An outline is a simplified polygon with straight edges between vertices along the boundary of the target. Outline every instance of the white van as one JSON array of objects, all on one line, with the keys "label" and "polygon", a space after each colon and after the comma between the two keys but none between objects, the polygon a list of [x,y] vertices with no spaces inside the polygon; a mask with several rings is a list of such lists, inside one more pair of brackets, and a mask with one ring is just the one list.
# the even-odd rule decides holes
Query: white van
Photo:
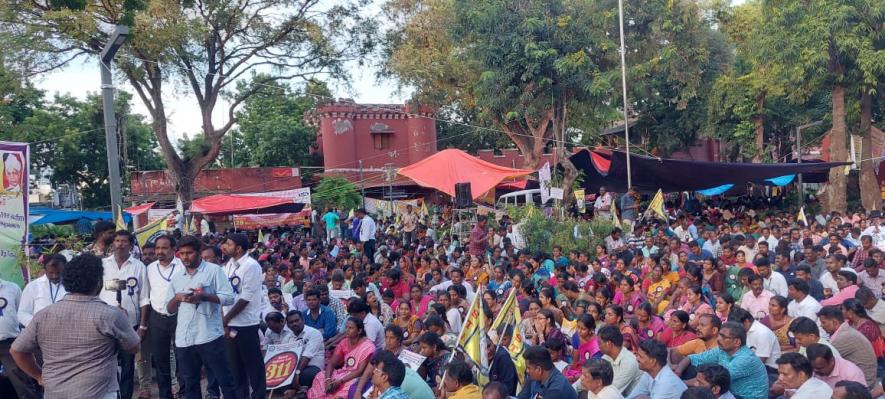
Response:
[{"label": "white van", "polygon": [[510,193],[500,196],[496,202],[496,208],[502,208],[508,206],[524,206],[528,203],[532,203],[538,207],[541,205],[541,198],[540,189],[530,189],[528,190],[523,190]]}]

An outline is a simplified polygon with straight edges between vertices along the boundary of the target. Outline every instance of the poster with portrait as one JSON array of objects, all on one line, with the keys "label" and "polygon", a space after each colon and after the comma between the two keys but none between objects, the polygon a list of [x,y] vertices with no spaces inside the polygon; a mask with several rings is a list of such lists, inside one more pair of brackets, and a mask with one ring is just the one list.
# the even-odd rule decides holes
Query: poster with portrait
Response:
[{"label": "poster with portrait", "polygon": [[287,343],[289,344],[272,345],[268,345],[265,356],[266,390],[272,390],[278,388],[285,387],[291,384],[294,377],[294,374],[298,360],[298,357],[295,352],[299,350],[299,343]]},{"label": "poster with portrait", "polygon": [[0,176],[2,176],[2,187],[0,187],[0,278],[23,286],[29,279],[29,274],[26,265],[21,262],[21,258],[26,241],[28,229],[28,202],[29,148],[27,143],[4,142],[0,141]]}]

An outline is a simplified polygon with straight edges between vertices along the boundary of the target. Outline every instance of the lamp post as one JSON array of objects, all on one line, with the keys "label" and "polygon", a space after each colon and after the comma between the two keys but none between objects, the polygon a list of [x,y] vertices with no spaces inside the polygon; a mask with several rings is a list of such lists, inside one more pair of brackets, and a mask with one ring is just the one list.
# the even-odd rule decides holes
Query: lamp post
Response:
[{"label": "lamp post", "polygon": [[623,98],[624,128],[626,156],[627,182],[627,187],[628,189],[632,187],[632,180],[630,154],[629,132],[628,119],[628,103],[627,94],[626,71],[625,52],[626,54],[625,43],[623,9],[623,0],[618,0],[620,39],[620,49]]},{"label": "lamp post", "polygon": [[129,35],[129,27],[117,25],[100,54],[101,66],[101,83],[103,103],[103,114],[106,143],[111,203],[113,220],[117,220],[122,208],[121,176],[120,172],[117,133],[117,126],[114,109],[114,89],[110,66],[116,54]]},{"label": "lamp post", "polygon": [[[801,140],[801,131],[807,128],[820,125],[824,122],[821,121],[817,121],[802,125],[801,125],[796,128],[797,164],[802,164],[802,158],[801,151],[802,153]],[[800,207],[804,206],[804,192],[802,178],[802,174],[801,172],[797,174],[797,184],[799,195],[799,203]]]}]

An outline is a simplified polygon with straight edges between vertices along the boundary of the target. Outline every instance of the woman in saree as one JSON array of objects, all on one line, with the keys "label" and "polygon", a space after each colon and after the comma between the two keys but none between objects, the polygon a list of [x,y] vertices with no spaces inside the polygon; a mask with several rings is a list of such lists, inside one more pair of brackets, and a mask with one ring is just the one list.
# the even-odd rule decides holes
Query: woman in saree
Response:
[{"label": "woman in saree", "polygon": [[580,377],[582,367],[586,362],[589,359],[601,356],[599,348],[598,340],[595,333],[596,329],[596,323],[593,317],[588,314],[584,314],[577,318],[576,334],[572,338],[572,347],[576,348],[572,357],[572,363],[565,369],[564,374],[570,382],[574,382]]},{"label": "woman in saree", "polygon": [[338,343],[331,357],[326,364],[325,373],[317,376],[321,381],[314,383],[308,392],[309,399],[315,398],[352,399],[356,396],[351,391],[355,387],[358,380],[375,351],[375,344],[367,338],[363,323],[360,319],[352,317],[346,321],[345,338]]},{"label": "woman in saree", "polygon": [[393,320],[393,324],[401,328],[403,332],[403,345],[407,347],[412,345],[417,342],[418,337],[424,332],[423,323],[413,311],[410,302],[402,302],[398,304],[396,319]]},{"label": "woman in saree", "polygon": [[646,290],[646,295],[650,304],[651,304],[655,314],[661,315],[666,309],[669,304],[668,294],[670,293],[671,285],[670,281],[663,277],[663,266],[657,265],[652,268],[651,275],[651,282]]},{"label": "woman in saree", "polygon": [[410,286],[410,290],[409,303],[411,308],[419,318],[423,318],[428,309],[429,304],[431,303],[433,299],[431,295],[424,295],[420,286],[415,284]]},{"label": "woman in saree", "polygon": [[630,324],[625,321],[624,316],[624,311],[622,307],[615,304],[613,304],[606,307],[604,321],[606,325],[618,327],[623,336],[623,347],[630,351],[635,350],[638,346],[638,337],[635,331]]},{"label": "woman in saree", "polygon": [[676,310],[669,316],[669,325],[660,336],[660,341],[664,343],[668,348],[674,348],[697,338],[695,334],[688,329],[689,315],[684,311],[680,310]]},{"label": "woman in saree", "polygon": [[769,303],[769,314],[763,318],[760,322],[774,332],[780,345],[782,352],[790,352],[796,349],[789,335],[788,330],[793,318],[788,315],[787,310],[788,300],[781,296],[773,296]]},{"label": "woman in saree", "polygon": [[613,302],[614,303],[623,307],[627,316],[632,316],[635,312],[639,305],[643,303],[644,299],[641,293],[635,289],[635,282],[631,276],[623,276],[619,285],[619,295],[615,295]]},{"label": "woman in saree", "polygon": [[635,313],[636,317],[636,324],[635,328],[640,342],[651,339],[657,339],[662,334],[666,327],[666,324],[661,317],[655,314],[653,307],[650,303],[645,302],[639,305]]},{"label": "woman in saree", "polygon": [[696,284],[687,289],[686,293],[687,301],[686,303],[681,309],[689,315],[689,323],[692,329],[697,329],[697,316],[704,314],[714,314],[712,307],[706,302],[702,292],[702,288]]}]

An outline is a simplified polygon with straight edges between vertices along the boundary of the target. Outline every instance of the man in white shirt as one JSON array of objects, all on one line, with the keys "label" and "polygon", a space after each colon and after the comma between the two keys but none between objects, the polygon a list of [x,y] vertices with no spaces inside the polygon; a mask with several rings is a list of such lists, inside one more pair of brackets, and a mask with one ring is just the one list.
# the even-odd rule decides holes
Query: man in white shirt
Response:
[{"label": "man in white shirt", "polygon": [[475,293],[471,284],[463,279],[464,275],[462,269],[454,268],[449,271],[449,276],[450,280],[445,281],[432,287],[429,292],[433,293],[434,292],[447,291],[449,287],[455,284],[461,284],[466,289],[466,299],[469,304],[472,300]]},{"label": "man in white shirt", "polygon": [[148,339],[150,344],[149,355],[153,357],[157,370],[157,380],[160,398],[172,398],[172,366],[169,354],[172,349],[177,323],[177,316],[168,312],[165,301],[170,285],[173,274],[185,269],[179,258],[175,257],[176,247],[175,238],[166,234],[155,239],[154,250],[157,260],[148,265],[146,273],[150,304],[150,313],[147,327],[149,328]]},{"label": "man in white shirt", "polygon": [[600,329],[598,333],[598,339],[600,351],[604,354],[603,358],[611,363],[614,374],[612,385],[626,397],[629,397],[631,392],[639,381],[643,374],[633,353],[623,347],[623,336],[618,328],[613,326],[605,326]]},{"label": "man in white shirt", "polygon": [[19,398],[34,399],[42,397],[37,391],[35,382],[22,370],[17,365],[10,352],[10,348],[20,332],[17,311],[23,293],[17,284],[0,279],[0,362],[5,370],[5,374],[9,379],[16,393]]},{"label": "man in white shirt", "polygon": [[825,263],[826,271],[821,276],[819,280],[824,290],[825,297],[829,297],[838,293],[840,290],[836,282],[836,277],[839,271],[842,270],[850,271],[852,273],[857,273],[852,269],[844,267],[847,259],[844,255],[838,254],[827,256]]},{"label": "man in white shirt", "polygon": [[300,387],[311,387],[315,376],[324,370],[324,346],[322,334],[319,330],[304,325],[304,316],[300,311],[288,311],[286,318],[288,329],[292,331],[292,335],[291,342],[295,344],[294,352],[299,354],[295,372],[296,378],[294,378],[292,384],[286,391],[291,390],[298,391]]},{"label": "man in white shirt", "polygon": [[18,320],[21,325],[27,327],[35,314],[44,308],[62,299],[67,294],[61,282],[61,275],[68,260],[62,255],[56,254],[49,257],[45,262],[43,276],[29,282],[25,287],[21,295],[21,302],[18,308]]},{"label": "man in white shirt", "polygon": [[228,278],[235,295],[233,306],[225,306],[223,321],[226,331],[226,348],[237,387],[238,397],[247,398],[251,386],[252,398],[264,398],[266,383],[264,365],[260,350],[259,330],[262,296],[262,271],[260,265],[245,252],[251,247],[246,236],[238,233],[228,235],[222,245],[222,250],[230,259],[224,267],[224,271]]},{"label": "man in white shirt", "polygon": [[809,295],[809,286],[807,282],[798,278],[790,280],[788,291],[790,300],[792,299],[787,308],[788,314],[791,318],[803,317],[807,317],[813,320],[817,319],[817,313],[823,307],[819,302]]},{"label": "man in white shirt", "polygon": [[860,234],[864,235],[868,235],[872,238],[873,244],[881,250],[885,250],[885,228],[881,224],[881,214],[877,211],[873,211],[870,215],[871,220],[869,226]]},{"label": "man in white shirt", "polygon": [[793,391],[790,399],[821,399],[831,397],[833,392],[829,385],[813,376],[813,369],[812,365],[806,357],[797,353],[787,353],[778,360],[778,382],[783,385],[786,389]]},{"label": "man in white shirt", "polygon": [[[353,317],[362,320],[365,328],[366,337],[374,343],[377,349],[382,349],[384,346],[384,327],[380,321],[370,310],[369,306],[361,299],[357,298],[349,301],[347,308],[349,314]],[[343,332],[334,337],[332,341],[340,340],[343,336]]]},{"label": "man in white shirt", "polygon": [[583,365],[581,378],[579,382],[581,390],[586,391],[588,399],[623,399],[623,396],[613,384],[614,372],[610,362],[600,358],[594,358],[589,360]]},{"label": "man in white shirt", "polygon": [[371,260],[374,259],[375,249],[375,239],[377,228],[375,221],[368,215],[365,209],[361,208],[356,211],[356,217],[360,219],[359,234],[359,240],[362,244],[363,248],[363,254]]},{"label": "man in white shirt", "polygon": [[754,263],[757,268],[758,273],[763,279],[763,288],[777,295],[786,297],[788,293],[787,283],[785,277],[780,273],[773,273],[771,269],[771,264],[769,258],[759,258]]},{"label": "man in white shirt", "polygon": [[[118,231],[114,233],[112,244],[113,248],[112,255],[103,259],[103,272],[104,289],[99,293],[99,298],[107,304],[113,306],[118,306],[126,312],[129,322],[137,331],[139,337],[143,340],[147,330],[150,305],[149,293],[146,284],[146,274],[145,267],[141,261],[131,255],[131,249],[134,243],[132,234],[127,231]],[[135,355],[127,352],[120,352],[119,357],[120,369],[120,397],[124,399],[131,399],[134,389],[134,363]]]},{"label": "man in white shirt", "polygon": [[412,205],[406,205],[406,212],[401,217],[403,245],[407,248],[412,242],[416,240],[415,231],[417,229],[418,215],[414,211]]},{"label": "man in white shirt", "polygon": [[609,219],[609,221],[612,217],[611,212],[612,197],[610,193],[608,193],[606,187],[599,187],[599,193],[596,197],[594,204],[594,218]]}]

